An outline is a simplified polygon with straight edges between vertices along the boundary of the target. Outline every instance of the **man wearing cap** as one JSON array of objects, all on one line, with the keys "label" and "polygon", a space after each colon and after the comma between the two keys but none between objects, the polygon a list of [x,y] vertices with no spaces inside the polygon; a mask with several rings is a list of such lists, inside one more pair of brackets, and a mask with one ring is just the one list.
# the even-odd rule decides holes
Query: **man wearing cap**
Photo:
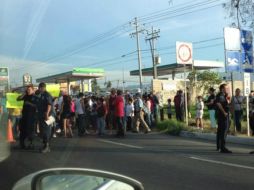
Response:
[{"label": "man wearing cap", "polygon": [[144,119],[143,102],[141,99],[141,95],[138,93],[137,92],[136,97],[134,103],[134,127],[135,127],[133,131],[134,132],[138,133],[139,131],[139,127],[140,123],[142,124],[145,129],[145,133],[147,133],[151,132],[151,130],[147,124]]},{"label": "man wearing cap", "polygon": [[43,142],[43,147],[41,150],[42,153],[45,153],[50,152],[49,139],[50,141],[51,131],[51,126],[46,123],[45,121],[49,120],[49,117],[52,115],[53,111],[53,99],[51,95],[46,91],[46,84],[44,83],[40,83],[39,86],[39,90],[38,99],[39,97],[38,104],[38,115],[40,131],[42,136]]}]

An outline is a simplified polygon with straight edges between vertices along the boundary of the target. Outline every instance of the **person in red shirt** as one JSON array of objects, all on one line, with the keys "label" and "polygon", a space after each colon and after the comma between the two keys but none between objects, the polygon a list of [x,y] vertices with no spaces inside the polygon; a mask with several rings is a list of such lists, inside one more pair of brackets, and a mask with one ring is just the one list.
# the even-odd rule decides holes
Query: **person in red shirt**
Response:
[{"label": "person in red shirt", "polygon": [[114,106],[115,108],[115,113],[117,129],[117,136],[119,137],[123,137],[125,136],[124,119],[124,99],[122,95],[123,94],[121,90],[117,90],[117,97],[116,97]]}]

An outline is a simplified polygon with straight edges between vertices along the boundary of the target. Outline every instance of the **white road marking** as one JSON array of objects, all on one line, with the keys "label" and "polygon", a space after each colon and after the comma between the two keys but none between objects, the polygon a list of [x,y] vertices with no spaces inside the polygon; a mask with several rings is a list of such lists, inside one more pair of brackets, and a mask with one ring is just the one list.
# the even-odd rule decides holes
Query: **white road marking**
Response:
[{"label": "white road marking", "polygon": [[143,147],[137,146],[126,144],[116,142],[112,141],[99,139],[98,141],[105,142],[106,143],[113,144],[126,147],[139,149],[143,149]]},{"label": "white road marking", "polygon": [[246,169],[254,170],[254,167],[244,165],[229,163],[226,162],[213,160],[201,158],[199,157],[195,157],[191,156],[193,157],[188,157],[192,159],[201,161],[206,162],[217,164],[228,166],[241,168]]}]

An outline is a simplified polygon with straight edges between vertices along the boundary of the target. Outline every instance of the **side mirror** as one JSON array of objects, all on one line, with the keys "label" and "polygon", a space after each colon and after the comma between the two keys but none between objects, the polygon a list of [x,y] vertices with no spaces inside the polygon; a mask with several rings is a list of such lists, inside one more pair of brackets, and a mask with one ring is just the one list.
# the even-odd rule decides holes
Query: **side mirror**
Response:
[{"label": "side mirror", "polygon": [[13,190],[119,190],[144,190],[143,186],[140,182],[128,177],[114,173],[107,172],[98,170],[87,169],[73,168],[57,168],[53,169],[49,169],[40,171],[29,175],[23,178],[17,182],[13,188]]}]

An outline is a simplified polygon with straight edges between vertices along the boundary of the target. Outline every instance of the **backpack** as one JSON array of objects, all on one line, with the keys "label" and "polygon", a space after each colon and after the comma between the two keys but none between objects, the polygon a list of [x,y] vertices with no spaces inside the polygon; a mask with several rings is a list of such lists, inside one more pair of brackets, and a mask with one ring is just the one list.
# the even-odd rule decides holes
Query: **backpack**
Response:
[{"label": "backpack", "polygon": [[139,99],[138,99],[134,101],[134,112],[138,113],[139,112],[141,111]]}]

